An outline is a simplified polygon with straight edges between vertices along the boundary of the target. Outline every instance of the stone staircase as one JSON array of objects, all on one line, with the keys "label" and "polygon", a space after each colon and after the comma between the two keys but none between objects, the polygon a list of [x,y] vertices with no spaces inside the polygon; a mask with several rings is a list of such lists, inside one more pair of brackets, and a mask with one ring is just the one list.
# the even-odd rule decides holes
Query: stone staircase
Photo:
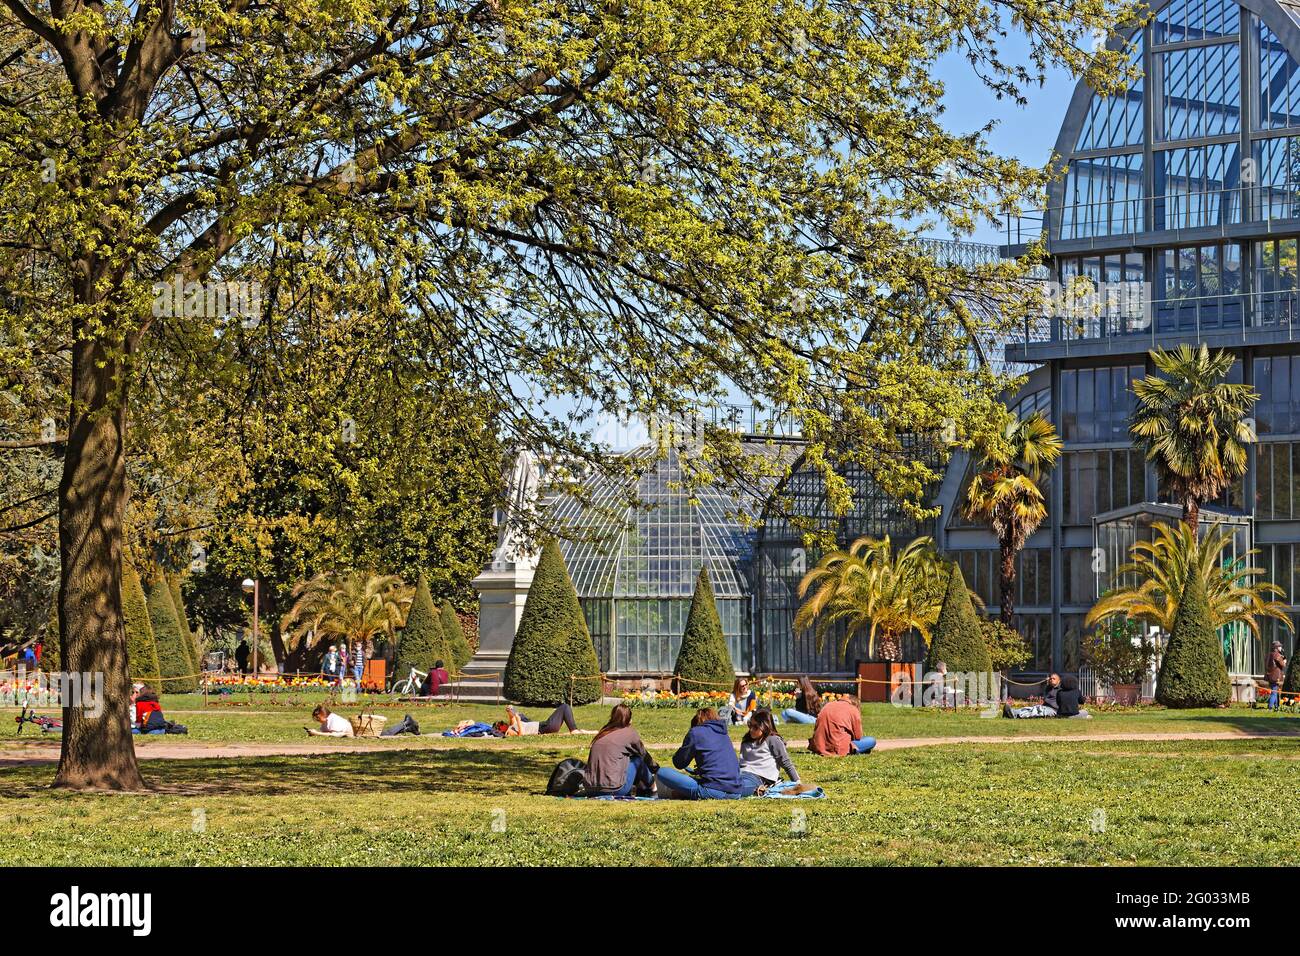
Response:
[{"label": "stone staircase", "polygon": [[473,703],[504,703],[503,688],[504,672],[508,658],[508,653],[480,651],[464,667],[461,678],[451,682],[441,690],[440,695],[460,702]]}]

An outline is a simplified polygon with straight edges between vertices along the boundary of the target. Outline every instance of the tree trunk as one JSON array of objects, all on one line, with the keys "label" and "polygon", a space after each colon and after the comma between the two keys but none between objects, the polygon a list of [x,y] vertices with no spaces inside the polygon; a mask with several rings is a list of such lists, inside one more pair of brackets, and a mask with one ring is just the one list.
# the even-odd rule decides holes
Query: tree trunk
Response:
[{"label": "tree trunk", "polygon": [[1189,495],[1184,498],[1183,505],[1183,513],[1182,518],[1184,522],[1190,526],[1194,533],[1198,530],[1200,507],[1200,502],[1196,497]]},{"label": "tree trunk", "polygon": [[898,661],[901,656],[900,648],[898,639],[895,635],[889,634],[882,634],[880,638],[879,645],[880,656],[887,661]]},{"label": "tree trunk", "polygon": [[1015,600],[1014,593],[1016,577],[1016,553],[1008,542],[1000,542],[1000,621],[1008,627],[1012,627]]},{"label": "tree trunk", "polygon": [[63,667],[70,674],[102,675],[104,697],[98,714],[64,700],[61,756],[53,786],[77,789],[116,790],[144,790],[128,720],[130,688],[121,595],[123,524],[127,498],[125,467],[126,407],[123,356],[110,353],[101,342],[84,336],[74,345],[72,357],[71,402],[68,437],[58,501],[61,563],[60,632]]}]

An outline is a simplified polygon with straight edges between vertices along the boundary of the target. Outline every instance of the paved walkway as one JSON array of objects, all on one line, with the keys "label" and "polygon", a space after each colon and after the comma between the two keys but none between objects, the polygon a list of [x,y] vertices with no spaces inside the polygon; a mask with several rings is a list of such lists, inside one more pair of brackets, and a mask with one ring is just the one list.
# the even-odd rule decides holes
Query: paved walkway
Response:
[{"label": "paved walkway", "polygon": [[[383,742],[363,740],[331,745],[308,742],[298,743],[262,743],[206,744],[195,742],[157,743],[136,749],[140,760],[179,759],[229,759],[266,756],[299,756],[401,750],[460,750],[477,747],[496,749],[535,750],[532,746],[521,746],[513,740],[452,739],[442,738],[436,743],[417,743],[410,738]],[[878,742],[876,751],[888,751],[940,745],[1080,742],[1137,742],[1300,739],[1300,731],[1280,731],[1276,733],[1251,733],[1227,731],[1193,733],[1140,733],[989,736],[944,736],[883,739]],[[40,743],[0,750],[0,767],[57,763],[59,752],[57,744]],[[557,745],[589,740],[585,737],[559,735],[554,739]],[[652,743],[647,748],[658,751],[676,750],[677,744]],[[789,741],[791,749],[805,749],[804,741]]]}]

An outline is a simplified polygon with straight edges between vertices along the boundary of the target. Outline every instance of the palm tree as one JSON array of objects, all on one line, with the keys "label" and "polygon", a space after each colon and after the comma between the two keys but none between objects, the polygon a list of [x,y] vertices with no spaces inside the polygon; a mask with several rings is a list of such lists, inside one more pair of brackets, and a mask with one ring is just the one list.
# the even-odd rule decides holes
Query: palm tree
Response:
[{"label": "palm tree", "polygon": [[1172,634],[1179,602],[1189,575],[1200,575],[1205,588],[1212,627],[1217,630],[1227,624],[1242,623],[1259,637],[1258,616],[1275,618],[1291,629],[1292,623],[1283,602],[1272,599],[1285,593],[1276,584],[1255,580],[1265,572],[1261,568],[1248,566],[1248,559],[1259,553],[1256,548],[1233,560],[1225,559],[1224,553],[1232,544],[1232,534],[1213,526],[1199,539],[1191,523],[1184,522],[1173,528],[1163,522],[1153,525],[1153,540],[1136,542],[1131,549],[1132,561],[1116,569],[1118,580],[1130,575],[1130,582],[1108,591],[1094,606],[1084,621],[1089,626],[1115,615],[1144,621]]},{"label": "palm tree", "polygon": [[899,640],[910,630],[916,629],[928,644],[929,630],[939,615],[945,573],[929,537],[918,538],[895,553],[888,535],[881,539],[859,537],[846,550],[827,553],[800,581],[798,593],[803,602],[793,622],[796,633],[816,624],[816,646],[820,653],[828,630],[839,622],[845,625],[839,653],[842,659],[852,639],[864,630],[868,635],[868,653],[872,655],[879,637],[881,656],[888,660],[900,659]]},{"label": "palm tree", "polygon": [[1040,486],[1042,478],[1058,461],[1062,450],[1062,443],[1053,426],[1041,413],[1036,412],[1020,421],[1011,423],[1005,433],[1006,441],[995,448],[984,449],[969,488],[965,508],[966,517],[988,523],[1000,545],[1000,620],[1008,627],[1012,626],[1017,557],[1029,536],[1035,532],[1047,516],[1046,501]]},{"label": "palm tree", "polygon": [[1166,378],[1151,375],[1132,384],[1138,402],[1129,431],[1150,462],[1155,461],[1166,484],[1182,504],[1183,520],[1196,529],[1202,504],[1218,497],[1230,484],[1243,476],[1247,468],[1247,445],[1256,440],[1252,428],[1244,419],[1259,395],[1250,386],[1224,381],[1235,360],[1225,349],[1211,353],[1205,344],[1195,348],[1183,343],[1175,351],[1155,350],[1150,353],[1154,365]]},{"label": "palm tree", "polygon": [[292,652],[307,639],[309,651],[326,641],[360,642],[370,652],[374,639],[382,635],[392,636],[404,623],[414,592],[395,575],[378,575],[367,572],[349,572],[341,574],[322,573],[297,585],[293,592],[295,602],[281,623],[286,645]]}]

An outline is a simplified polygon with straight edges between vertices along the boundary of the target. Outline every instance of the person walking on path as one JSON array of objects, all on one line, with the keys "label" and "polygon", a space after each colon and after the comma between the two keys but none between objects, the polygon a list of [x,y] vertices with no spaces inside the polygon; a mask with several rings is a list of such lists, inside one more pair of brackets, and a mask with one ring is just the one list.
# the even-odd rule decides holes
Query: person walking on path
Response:
[{"label": "person walking on path", "polygon": [[1266,666],[1265,676],[1270,686],[1270,694],[1267,708],[1271,710],[1280,710],[1280,687],[1284,680],[1287,663],[1287,659],[1282,651],[1282,643],[1276,640],[1272,644]]}]

